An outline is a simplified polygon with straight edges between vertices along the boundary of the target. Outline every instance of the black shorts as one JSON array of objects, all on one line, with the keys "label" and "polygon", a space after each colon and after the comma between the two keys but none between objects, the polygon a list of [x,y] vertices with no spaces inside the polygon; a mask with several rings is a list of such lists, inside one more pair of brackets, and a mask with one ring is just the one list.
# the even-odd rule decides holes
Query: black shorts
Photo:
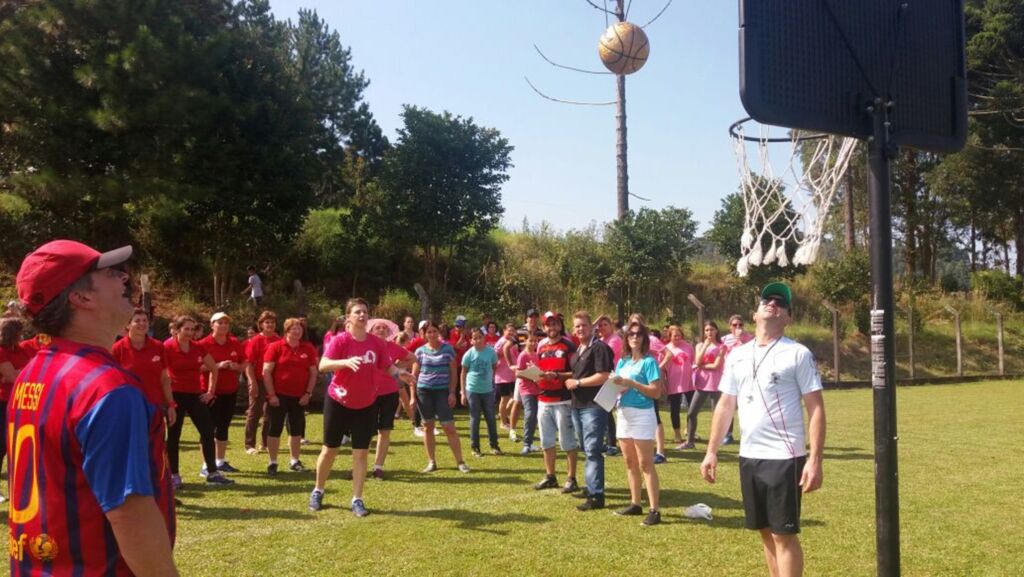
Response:
[{"label": "black shorts", "polygon": [[335,449],[341,446],[342,436],[348,434],[351,438],[351,448],[356,450],[369,448],[370,441],[375,430],[377,410],[375,404],[361,409],[351,409],[343,406],[328,396],[324,403],[324,445],[329,448]]},{"label": "black shorts", "polygon": [[213,421],[215,439],[218,441],[227,441],[229,437],[230,424],[233,416],[237,397],[237,393],[230,393],[226,394],[218,394],[210,410]]},{"label": "black shorts", "polygon": [[376,410],[376,426],[377,430],[393,430],[394,426],[395,414],[399,404],[399,394],[396,390],[396,392],[378,396],[376,399],[374,406]]},{"label": "black shorts", "polygon": [[515,383],[514,382],[510,383],[496,383],[497,388],[499,397],[509,397],[513,396],[514,392]]},{"label": "black shorts", "polygon": [[765,460],[740,457],[740,476],[746,528],[757,530],[770,527],[771,532],[779,535],[798,534],[800,530],[801,489],[798,483],[807,457],[779,460]]},{"label": "black shorts", "polygon": [[305,437],[305,407],[299,404],[300,397],[282,395],[278,395],[279,406],[268,405],[267,411],[269,420],[267,436],[273,438],[280,438],[284,429],[286,418],[287,420],[290,437]]},{"label": "black shorts", "polygon": [[654,404],[654,408],[656,419],[656,425],[662,425],[662,423],[660,415],[660,408],[659,401],[655,399]]}]

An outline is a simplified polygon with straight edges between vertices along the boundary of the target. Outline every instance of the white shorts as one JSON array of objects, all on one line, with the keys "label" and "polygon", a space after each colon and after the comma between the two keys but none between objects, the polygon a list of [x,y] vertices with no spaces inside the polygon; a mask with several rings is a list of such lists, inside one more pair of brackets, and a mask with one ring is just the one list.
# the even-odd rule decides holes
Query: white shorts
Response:
[{"label": "white shorts", "polygon": [[549,404],[550,403],[539,402],[538,421],[540,432],[540,444],[542,449],[550,449],[555,447],[557,436],[557,443],[563,451],[570,451],[579,449],[578,440],[571,416],[570,400]]},{"label": "white shorts", "polygon": [[617,438],[622,438],[638,440],[654,440],[656,436],[657,421],[654,407],[644,409],[620,406],[617,410],[616,431]]}]

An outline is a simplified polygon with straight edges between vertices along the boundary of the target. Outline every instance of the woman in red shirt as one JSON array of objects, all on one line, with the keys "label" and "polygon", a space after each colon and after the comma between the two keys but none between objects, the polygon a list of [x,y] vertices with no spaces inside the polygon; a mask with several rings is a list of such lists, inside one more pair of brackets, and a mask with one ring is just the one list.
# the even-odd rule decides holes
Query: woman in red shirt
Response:
[{"label": "woman in red shirt", "polygon": [[[0,323],[0,471],[5,460],[7,447],[7,407],[11,392],[12,386],[20,371],[35,354],[34,340],[20,343],[24,327],[23,322],[18,318],[4,318]],[[4,499],[0,497],[0,503]]]},{"label": "woman in red shirt", "polygon": [[112,348],[112,354],[122,367],[132,372],[140,378],[147,399],[165,411],[169,428],[176,420],[176,408],[170,385],[170,379],[165,368],[165,356],[163,344],[148,335],[150,325],[148,315],[141,309],[136,309],[127,327],[127,336],[117,341]]},{"label": "woman in red shirt", "polygon": [[[176,488],[182,484],[179,472],[179,445],[185,414],[189,416],[199,433],[204,460],[207,484],[228,485],[235,483],[219,472],[216,465],[213,423],[209,406],[216,398],[217,368],[213,359],[200,344],[192,340],[197,322],[192,317],[184,315],[175,318],[172,324],[174,336],[164,342],[166,368],[170,378],[174,401],[178,409],[178,418],[168,431],[167,449],[172,475]],[[200,377],[200,368],[205,367],[210,372],[209,387],[204,390]]]},{"label": "woman in red shirt", "polygon": [[269,345],[264,355],[263,373],[268,405],[268,417],[267,447],[269,456],[268,475],[275,476],[278,471],[277,459],[286,416],[288,420],[289,433],[290,470],[301,473],[305,468],[299,459],[301,443],[305,433],[305,407],[309,404],[317,379],[319,362],[316,348],[303,338],[304,328],[298,318],[287,318],[284,323],[284,338]]},{"label": "woman in red shirt", "polygon": [[[218,369],[217,374],[216,398],[211,407],[215,442],[217,469],[223,473],[234,473],[239,471],[226,460],[226,449],[228,444],[230,424],[233,416],[239,389],[239,376],[246,368],[246,355],[244,345],[230,333],[231,317],[222,312],[216,312],[210,318],[212,333],[198,342],[213,359]],[[204,385],[208,388],[209,375],[204,366],[203,379]]]}]

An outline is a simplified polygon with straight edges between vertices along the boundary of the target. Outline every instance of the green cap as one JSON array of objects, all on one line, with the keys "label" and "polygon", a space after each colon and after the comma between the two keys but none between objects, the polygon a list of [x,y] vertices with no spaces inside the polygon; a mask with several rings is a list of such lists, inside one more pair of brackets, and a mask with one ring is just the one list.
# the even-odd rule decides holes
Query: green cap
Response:
[{"label": "green cap", "polygon": [[782,282],[774,282],[765,286],[762,290],[760,295],[762,299],[772,296],[779,296],[783,298],[787,307],[790,307],[792,303],[792,293],[790,287],[786,284]]}]

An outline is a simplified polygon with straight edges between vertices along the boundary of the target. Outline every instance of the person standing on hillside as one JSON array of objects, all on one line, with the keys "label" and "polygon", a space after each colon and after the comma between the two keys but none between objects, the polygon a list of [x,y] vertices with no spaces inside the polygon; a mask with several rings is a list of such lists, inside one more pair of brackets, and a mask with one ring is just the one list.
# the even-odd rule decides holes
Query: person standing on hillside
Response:
[{"label": "person standing on hillside", "polygon": [[[706,455],[701,466],[701,477],[713,484],[717,479],[718,449],[737,406],[743,438],[739,453],[740,478],[747,528],[759,531],[769,572],[774,577],[795,577],[803,574],[804,562],[802,547],[799,540],[801,495],[819,489],[823,479],[822,462],[826,423],[821,381],[813,355],[806,347],[785,336],[785,328],[791,321],[792,292],[788,285],[776,281],[762,289],[760,304],[754,316],[757,328],[754,341],[738,347],[729,355],[720,387],[722,397],[715,410]],[[806,434],[801,403],[806,407],[808,418]],[[810,446],[809,455],[805,444],[807,440]]]},{"label": "person standing on hillside", "polygon": [[249,293],[249,299],[257,309],[262,305],[263,295],[263,283],[254,266],[247,267],[248,279],[248,285],[240,294]]},{"label": "person standing on hillside", "polygon": [[8,414],[11,432],[9,532],[11,576],[71,575],[141,575],[165,577],[178,575],[172,553],[175,530],[173,491],[166,460],[164,413],[146,397],[139,378],[121,368],[109,351],[133,312],[131,278],[122,268],[133,252],[129,245],[103,254],[81,243],[57,239],[38,248],[24,259],[16,278],[18,295],[37,330],[53,338],[23,368],[13,385]]}]

